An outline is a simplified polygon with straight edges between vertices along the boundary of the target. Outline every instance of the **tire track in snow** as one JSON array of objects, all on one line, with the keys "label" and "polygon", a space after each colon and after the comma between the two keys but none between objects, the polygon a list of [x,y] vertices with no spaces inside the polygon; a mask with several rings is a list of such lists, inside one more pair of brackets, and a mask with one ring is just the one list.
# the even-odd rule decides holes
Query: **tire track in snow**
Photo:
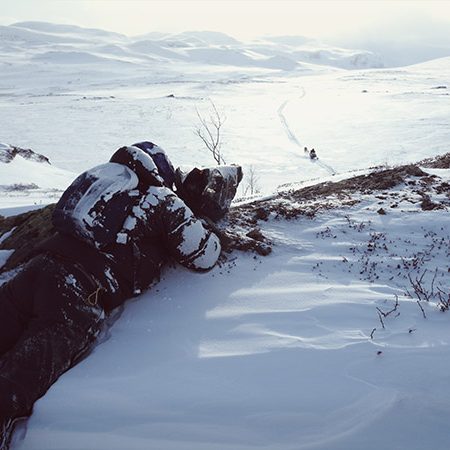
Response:
[{"label": "tire track in snow", "polygon": [[[278,109],[278,115],[287,136],[290,141],[296,145],[300,149],[302,149],[302,145],[290,127],[285,115],[284,114],[284,110],[286,106],[289,101],[289,98],[282,103]],[[310,159],[311,163],[316,164],[328,171],[331,175],[335,175],[336,171],[330,166],[317,159],[312,160]],[[302,95],[298,98],[303,98],[306,94],[304,88],[302,88]]]}]

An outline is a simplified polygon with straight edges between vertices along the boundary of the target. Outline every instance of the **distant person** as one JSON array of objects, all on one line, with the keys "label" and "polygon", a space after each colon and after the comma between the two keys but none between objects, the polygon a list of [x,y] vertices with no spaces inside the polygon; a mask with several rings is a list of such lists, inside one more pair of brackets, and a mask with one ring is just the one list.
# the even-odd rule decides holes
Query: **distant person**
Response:
[{"label": "distant person", "polygon": [[313,149],[315,148],[311,149],[310,153],[308,154],[310,154],[310,158],[313,159],[317,159],[317,155],[315,149]]},{"label": "distant person", "polygon": [[[159,279],[162,267],[172,259],[186,267],[198,271],[209,270],[215,265],[221,251],[219,239],[208,226],[207,221],[217,221],[226,214],[243,174],[239,166],[221,166],[211,169],[195,169],[188,174],[176,173],[163,150],[149,141],[116,150],[109,162],[82,173],[63,194],[53,212],[53,223],[57,232],[38,247],[34,256],[16,276],[0,287],[0,449],[7,450],[16,418],[31,415],[33,405],[60,376],[91,350],[109,312],[123,304],[126,299],[138,295]],[[174,181],[177,186],[176,193],[173,188]]]},{"label": "distant person", "polygon": [[309,153],[308,149],[305,145],[304,149],[304,153]]}]

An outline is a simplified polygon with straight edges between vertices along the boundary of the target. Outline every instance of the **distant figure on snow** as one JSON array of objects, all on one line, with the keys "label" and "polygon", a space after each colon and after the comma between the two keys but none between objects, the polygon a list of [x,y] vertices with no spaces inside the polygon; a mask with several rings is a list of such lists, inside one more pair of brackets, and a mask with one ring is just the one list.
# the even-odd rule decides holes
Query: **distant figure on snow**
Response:
[{"label": "distant figure on snow", "polygon": [[304,149],[304,153],[309,153],[308,149],[305,145]]},{"label": "distant figure on snow", "polygon": [[309,155],[310,153],[310,158],[313,159],[317,159],[317,155],[314,148],[313,149],[312,148],[310,152]]}]

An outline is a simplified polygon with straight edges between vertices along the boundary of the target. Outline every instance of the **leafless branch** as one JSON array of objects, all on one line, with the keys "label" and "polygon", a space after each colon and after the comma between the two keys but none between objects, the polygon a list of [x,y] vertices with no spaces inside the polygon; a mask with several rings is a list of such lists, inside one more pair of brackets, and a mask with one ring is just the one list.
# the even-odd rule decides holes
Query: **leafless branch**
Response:
[{"label": "leafless branch", "polygon": [[437,287],[437,294],[439,301],[438,306],[439,304],[439,307],[442,312],[447,311],[450,309],[450,292],[446,293],[439,287]]},{"label": "leafless branch", "polygon": [[246,178],[246,185],[244,189],[244,197],[248,194],[253,195],[259,192],[259,185],[258,187],[259,178],[256,173],[254,166],[250,166],[248,172],[247,171],[248,174]]},{"label": "leafless branch", "polygon": [[377,311],[384,317],[386,317],[390,315],[392,313],[396,311],[399,305],[398,297],[396,294],[395,297],[396,299],[394,307],[390,310],[386,312],[382,311],[380,308],[376,307]]},{"label": "leafless branch", "polygon": [[419,300],[424,300],[429,301],[430,299],[430,294],[427,290],[423,285],[423,279],[427,271],[426,269],[425,269],[421,276],[418,276],[413,280],[410,273],[408,273],[408,278],[413,288],[416,295]]},{"label": "leafless branch", "polygon": [[417,300],[417,303],[422,312],[423,316],[426,319],[427,318],[424,310],[419,300]]},{"label": "leafless branch", "polygon": [[196,109],[197,116],[199,120],[199,125],[195,130],[195,134],[201,139],[208,151],[212,153],[213,157],[217,164],[225,164],[221,151],[221,144],[222,146],[221,137],[222,139],[221,130],[226,119],[224,115],[220,113],[212,100],[210,100],[212,112],[211,111],[208,120]]},{"label": "leafless branch", "polygon": [[438,268],[436,266],[433,278],[431,284],[431,297],[434,297],[434,285],[436,277],[438,272]]}]

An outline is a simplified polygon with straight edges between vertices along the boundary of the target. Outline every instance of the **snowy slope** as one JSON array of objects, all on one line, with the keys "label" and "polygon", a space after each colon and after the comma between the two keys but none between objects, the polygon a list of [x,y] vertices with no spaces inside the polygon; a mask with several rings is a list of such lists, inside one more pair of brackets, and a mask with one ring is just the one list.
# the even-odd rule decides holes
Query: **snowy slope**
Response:
[{"label": "snowy slope", "polygon": [[[40,163],[29,161],[19,156],[7,165],[4,163],[0,163],[0,176],[1,182],[0,189],[7,189],[14,185],[22,184],[27,185],[35,184],[37,187],[49,189],[65,189],[68,185],[73,180],[74,174],[64,170]],[[36,164],[42,164],[39,166]]]},{"label": "snowy slope", "polygon": [[[295,449],[448,449],[447,423],[450,418],[448,312],[441,312],[436,300],[421,303],[426,319],[415,299],[404,294],[411,290],[408,263],[426,255],[420,268],[429,289],[437,267],[436,285],[448,290],[449,210],[421,211],[421,197],[409,186],[399,186],[392,196],[378,193],[361,196],[359,204],[322,212],[312,219],[303,216],[291,222],[273,218],[259,226],[274,242],[272,255],[264,258],[236,252],[227,263],[206,274],[194,274],[177,267],[166,271],[160,285],[127,305],[106,339],[88,358],[65,374],[38,403],[24,435],[18,432],[13,450],[118,449]],[[335,180],[366,172],[369,166],[407,163],[450,151],[449,58],[397,69],[345,70],[357,67],[379,67],[380,59],[364,51],[333,49],[302,39],[284,37],[243,44],[225,36],[200,33],[131,37],[69,26],[24,23],[0,28],[0,141],[30,148],[51,158],[52,167],[17,158],[10,164],[0,163],[0,184],[35,183],[43,189],[0,193],[0,214],[7,214],[56,200],[76,173],[106,161],[119,146],[149,139],[163,146],[176,165],[210,165],[214,162],[193,133],[198,123],[196,110],[208,117],[211,98],[225,116],[223,154],[227,163],[239,162],[247,174],[253,168],[261,195],[327,180]],[[320,160],[311,161],[302,147],[316,148]],[[448,171],[427,169],[448,182]],[[382,206],[387,215],[376,213]]]},{"label": "snowy slope", "polygon": [[[64,375],[37,404],[24,440],[17,443],[16,449],[183,449],[294,449],[405,448],[420,450],[425,448],[446,449],[448,436],[445,424],[450,416],[448,385],[450,342],[447,332],[449,313],[440,311],[435,301],[420,303],[404,293],[413,291],[407,278],[429,270],[422,283],[429,291],[436,268],[435,286],[448,292],[449,210],[422,211],[406,199],[393,209],[392,197],[381,202],[375,195],[365,195],[358,206],[319,213],[315,219],[304,218],[289,222],[270,219],[261,229],[274,240],[274,252],[264,259],[241,253],[208,274],[194,274],[179,268],[167,271],[157,288],[130,303],[112,329],[108,340],[96,348],[95,353]],[[419,255],[427,255],[417,272],[407,266]],[[366,258],[379,266],[373,271],[367,270]],[[449,171],[431,170],[448,181]],[[388,211],[386,215],[376,214],[381,205]]]},{"label": "snowy slope", "polygon": [[9,206],[40,204],[54,202],[68,186],[72,182],[76,175],[72,172],[54,167],[41,155],[32,154],[27,157],[28,150],[19,149],[22,154],[17,154],[10,160],[13,148],[6,144],[0,144],[0,195],[1,199],[0,203],[2,207]]},{"label": "snowy slope", "polygon": [[[14,52],[22,52],[23,61],[39,59],[53,65],[68,63],[66,53],[77,52],[85,53],[85,61],[94,64],[100,62],[94,57],[103,56],[118,64],[130,58],[135,58],[135,62],[148,67],[148,57],[161,62],[171,62],[182,59],[191,64],[204,63],[218,65],[230,65],[243,68],[251,66],[285,71],[294,70],[302,62],[307,62],[349,68],[378,67],[381,63],[374,55],[367,51],[353,50],[346,50],[329,46],[325,47],[310,41],[305,44],[292,41],[275,45],[273,41],[261,41],[257,43],[244,43],[222,33],[208,32],[187,32],[174,35],[159,35],[151,34],[132,38],[120,34],[68,25],[51,24],[43,22],[22,22],[7,26],[0,26],[0,53],[10,55]],[[44,58],[49,52],[53,58]],[[120,44],[120,52],[115,51]]]}]

